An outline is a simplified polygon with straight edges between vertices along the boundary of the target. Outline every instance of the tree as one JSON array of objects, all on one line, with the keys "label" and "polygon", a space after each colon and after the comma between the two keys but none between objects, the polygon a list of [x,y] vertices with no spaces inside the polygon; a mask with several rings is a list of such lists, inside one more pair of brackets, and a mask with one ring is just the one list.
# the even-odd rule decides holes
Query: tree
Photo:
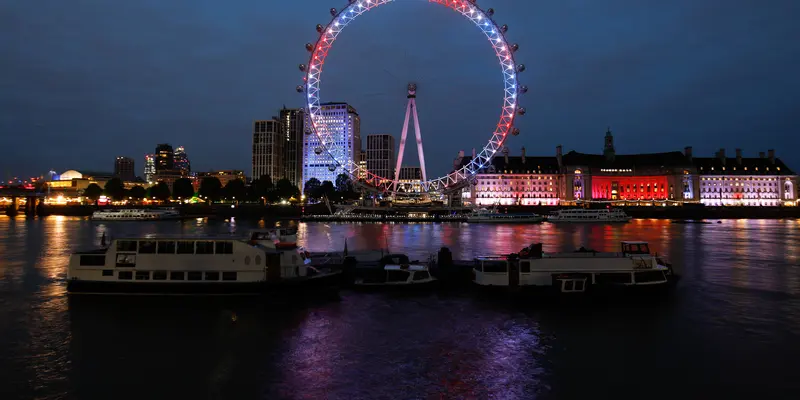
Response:
[{"label": "tree", "polygon": [[139,200],[143,199],[147,194],[147,192],[145,188],[139,185],[136,185],[128,191],[128,196],[133,198]]},{"label": "tree", "polygon": [[274,192],[277,197],[284,200],[288,200],[293,197],[298,198],[300,194],[299,190],[290,180],[286,178],[281,178],[276,184]]},{"label": "tree", "polygon": [[125,197],[125,188],[123,183],[120,178],[115,177],[108,181],[105,186],[104,192],[106,196],[110,197],[114,200],[123,200]]},{"label": "tree", "polygon": [[261,177],[252,181],[248,189],[247,197],[251,200],[260,201],[268,199],[271,191],[273,187],[271,179],[269,175],[262,175]]},{"label": "tree", "polygon": [[320,193],[320,189],[321,183],[317,178],[310,178],[305,184],[303,192],[307,198],[319,198],[318,194]]},{"label": "tree", "polygon": [[158,182],[157,184],[149,188],[149,197],[153,197],[157,199],[157,200],[166,201],[170,198],[170,190],[168,185],[164,182]]},{"label": "tree", "polygon": [[178,178],[173,184],[173,190],[172,197],[175,199],[186,199],[191,198],[194,194],[194,188],[190,179],[186,178]]},{"label": "tree", "polygon": [[95,183],[90,183],[83,193],[83,196],[88,198],[94,201],[98,200],[101,195],[103,194],[103,190],[100,186]]},{"label": "tree", "polygon": [[359,197],[354,188],[353,183],[349,176],[349,175],[343,173],[337,176],[336,181],[335,188],[338,196],[343,199],[354,199]]},{"label": "tree", "polygon": [[325,180],[327,181],[323,181],[318,189],[315,197],[320,198],[324,196],[330,199],[335,193],[335,188],[332,182]]},{"label": "tree", "polygon": [[228,182],[224,188],[222,192],[223,196],[228,199],[234,199],[238,198],[240,200],[244,198],[247,192],[246,187],[243,181],[239,179],[233,179]]},{"label": "tree", "polygon": [[201,182],[199,190],[199,195],[203,197],[207,198],[212,201],[218,201],[222,194],[222,187],[221,183],[218,178],[214,177],[205,177]]}]

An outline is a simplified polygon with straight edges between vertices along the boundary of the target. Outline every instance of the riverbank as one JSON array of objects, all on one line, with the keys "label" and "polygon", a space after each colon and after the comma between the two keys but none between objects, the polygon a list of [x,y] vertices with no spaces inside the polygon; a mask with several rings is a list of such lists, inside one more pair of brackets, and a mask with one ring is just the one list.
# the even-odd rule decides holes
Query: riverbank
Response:
[{"label": "riverbank", "polygon": [[[729,207],[675,206],[673,207],[623,207],[624,211],[634,218],[642,218],[684,220],[717,219],[769,219],[800,218],[800,207]],[[321,204],[308,205],[304,206],[244,204],[233,206],[229,204],[202,205],[194,204],[179,206],[181,212],[185,217],[246,218],[298,219],[310,215],[329,215],[328,207]],[[449,212],[443,209],[431,210],[428,217],[410,219],[404,216],[411,210],[398,207],[369,212],[388,216],[379,220],[400,222],[407,221],[449,221],[446,216]],[[100,207],[88,205],[49,206],[42,205],[37,208],[37,215],[89,216]],[[546,215],[560,207],[532,206],[501,207],[500,211],[504,213],[532,213]],[[424,210],[413,208],[417,214]],[[355,221],[365,219],[351,218]]]}]

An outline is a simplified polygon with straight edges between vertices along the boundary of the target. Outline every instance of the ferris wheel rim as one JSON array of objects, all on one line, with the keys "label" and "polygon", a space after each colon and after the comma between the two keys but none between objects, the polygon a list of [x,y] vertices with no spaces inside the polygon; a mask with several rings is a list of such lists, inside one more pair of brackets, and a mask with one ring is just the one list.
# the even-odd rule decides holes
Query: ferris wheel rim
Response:
[{"label": "ferris wheel rim", "polygon": [[[488,142],[470,161],[445,175],[422,182],[423,191],[442,191],[472,179],[483,168],[489,165],[492,159],[501,151],[509,133],[519,134],[514,124],[517,113],[524,113],[524,108],[519,107],[518,96],[521,92],[517,74],[524,70],[524,66],[517,64],[514,55],[518,46],[508,44],[505,35],[507,25],[499,26],[491,17],[494,11],[490,8],[485,11],[475,4],[475,0],[428,0],[429,3],[437,3],[457,12],[471,21],[483,32],[491,44],[501,66],[504,85],[504,100],[499,120]],[[368,11],[397,0],[351,0],[343,10],[329,9],[333,18],[326,26],[317,25],[319,37],[315,44],[305,45],[310,54],[308,66],[301,65],[301,69],[305,72],[302,92],[305,96],[306,108],[311,126],[310,130],[319,140],[320,146],[314,150],[318,156],[323,150],[334,160],[328,168],[333,171],[340,167],[349,175],[359,181],[375,188],[379,191],[400,194],[396,189],[398,183],[392,177],[382,177],[370,172],[353,159],[341,159],[332,150],[332,136],[321,116],[322,104],[320,94],[321,77],[325,61],[338,35],[355,19]]]}]

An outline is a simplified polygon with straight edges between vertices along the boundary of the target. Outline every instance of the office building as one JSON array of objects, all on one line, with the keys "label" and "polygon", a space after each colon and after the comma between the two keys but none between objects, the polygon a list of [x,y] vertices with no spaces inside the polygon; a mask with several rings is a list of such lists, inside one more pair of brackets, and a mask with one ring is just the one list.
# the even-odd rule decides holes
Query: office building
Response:
[{"label": "office building", "polygon": [[179,172],[183,176],[189,176],[191,171],[190,161],[187,155],[183,146],[179,146],[175,149],[174,156],[174,169]]},{"label": "office building", "polygon": [[367,170],[373,174],[389,180],[394,179],[395,171],[395,138],[389,134],[371,134],[366,137],[367,144],[366,149],[366,160]]},{"label": "office building", "polygon": [[145,157],[144,178],[146,182],[150,183],[154,183],[154,176],[156,172],[155,154],[146,154]]},{"label": "office building", "polygon": [[114,176],[119,178],[123,181],[132,181],[135,179],[135,175],[134,160],[128,157],[116,157],[114,167]]},{"label": "office building", "polygon": [[167,170],[174,170],[174,154],[173,147],[169,144],[158,144],[155,150],[155,168],[157,172]]},{"label": "office building", "polygon": [[303,109],[287,109],[285,106],[280,112],[280,118],[282,134],[284,142],[283,149],[284,149],[283,162],[284,171],[282,176],[291,181],[296,187],[302,187],[303,149],[303,144],[305,128],[305,113]]},{"label": "office building", "polygon": [[[361,149],[360,118],[355,108],[345,103],[325,103],[320,106],[320,118],[324,125],[318,128],[323,129],[328,129],[333,141],[329,150],[341,161],[353,165],[358,163]],[[322,146],[317,135],[311,133],[305,135],[303,147],[303,173],[302,177],[303,187],[310,178],[316,178],[322,182],[327,181],[335,182],[336,176],[345,172]]]},{"label": "office building", "polygon": [[252,175],[253,179],[257,179],[265,175],[269,175],[274,183],[284,177],[284,148],[287,143],[281,129],[281,122],[275,117],[270,120],[262,120],[254,121],[252,145]]}]

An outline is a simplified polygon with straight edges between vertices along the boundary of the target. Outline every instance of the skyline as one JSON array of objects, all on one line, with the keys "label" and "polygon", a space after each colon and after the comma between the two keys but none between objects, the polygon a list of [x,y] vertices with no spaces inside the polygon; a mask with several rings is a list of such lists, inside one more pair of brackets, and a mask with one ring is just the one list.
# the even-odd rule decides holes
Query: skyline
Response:
[{"label": "skyline", "polygon": [[[177,1],[168,6],[149,0],[131,4],[10,4],[0,16],[0,36],[17,38],[0,70],[0,146],[9,148],[34,135],[38,144],[34,153],[13,152],[0,159],[0,172],[36,176],[50,169],[109,170],[116,156],[134,157],[137,171],[158,142],[186,146],[196,170],[228,169],[249,170],[253,120],[275,117],[282,106],[301,108],[303,98],[293,90],[303,79],[296,65],[308,62],[304,44],[316,40],[315,24],[330,21],[329,7],[342,7],[342,2],[314,0],[303,5],[246,1],[233,5]],[[790,167],[799,165],[797,130],[798,103],[792,97],[800,88],[800,78],[790,72],[800,63],[800,46],[792,39],[800,35],[791,18],[792,1],[774,1],[767,5],[749,1],[676,1],[671,3],[610,1],[600,5],[582,1],[515,4],[509,0],[483,0],[478,5],[496,10],[494,20],[509,25],[508,40],[521,46],[516,59],[528,67],[519,80],[531,89],[519,103],[529,111],[515,123],[523,133],[505,142],[513,155],[524,145],[530,155],[551,155],[560,143],[566,151],[601,153],[603,132],[611,125],[620,154],[679,150],[692,145],[697,156],[711,156],[720,148],[742,148],[748,157],[773,147]],[[420,123],[431,176],[444,175],[458,151],[483,147],[499,113],[502,88],[500,72],[490,46],[471,23],[446,8],[421,1],[398,1],[362,16],[344,31],[329,57],[322,83],[323,102],[344,101],[356,107],[362,120],[362,138],[371,133],[392,133],[399,143],[408,81],[418,81]],[[416,149],[406,148],[405,159],[416,160]]]}]

